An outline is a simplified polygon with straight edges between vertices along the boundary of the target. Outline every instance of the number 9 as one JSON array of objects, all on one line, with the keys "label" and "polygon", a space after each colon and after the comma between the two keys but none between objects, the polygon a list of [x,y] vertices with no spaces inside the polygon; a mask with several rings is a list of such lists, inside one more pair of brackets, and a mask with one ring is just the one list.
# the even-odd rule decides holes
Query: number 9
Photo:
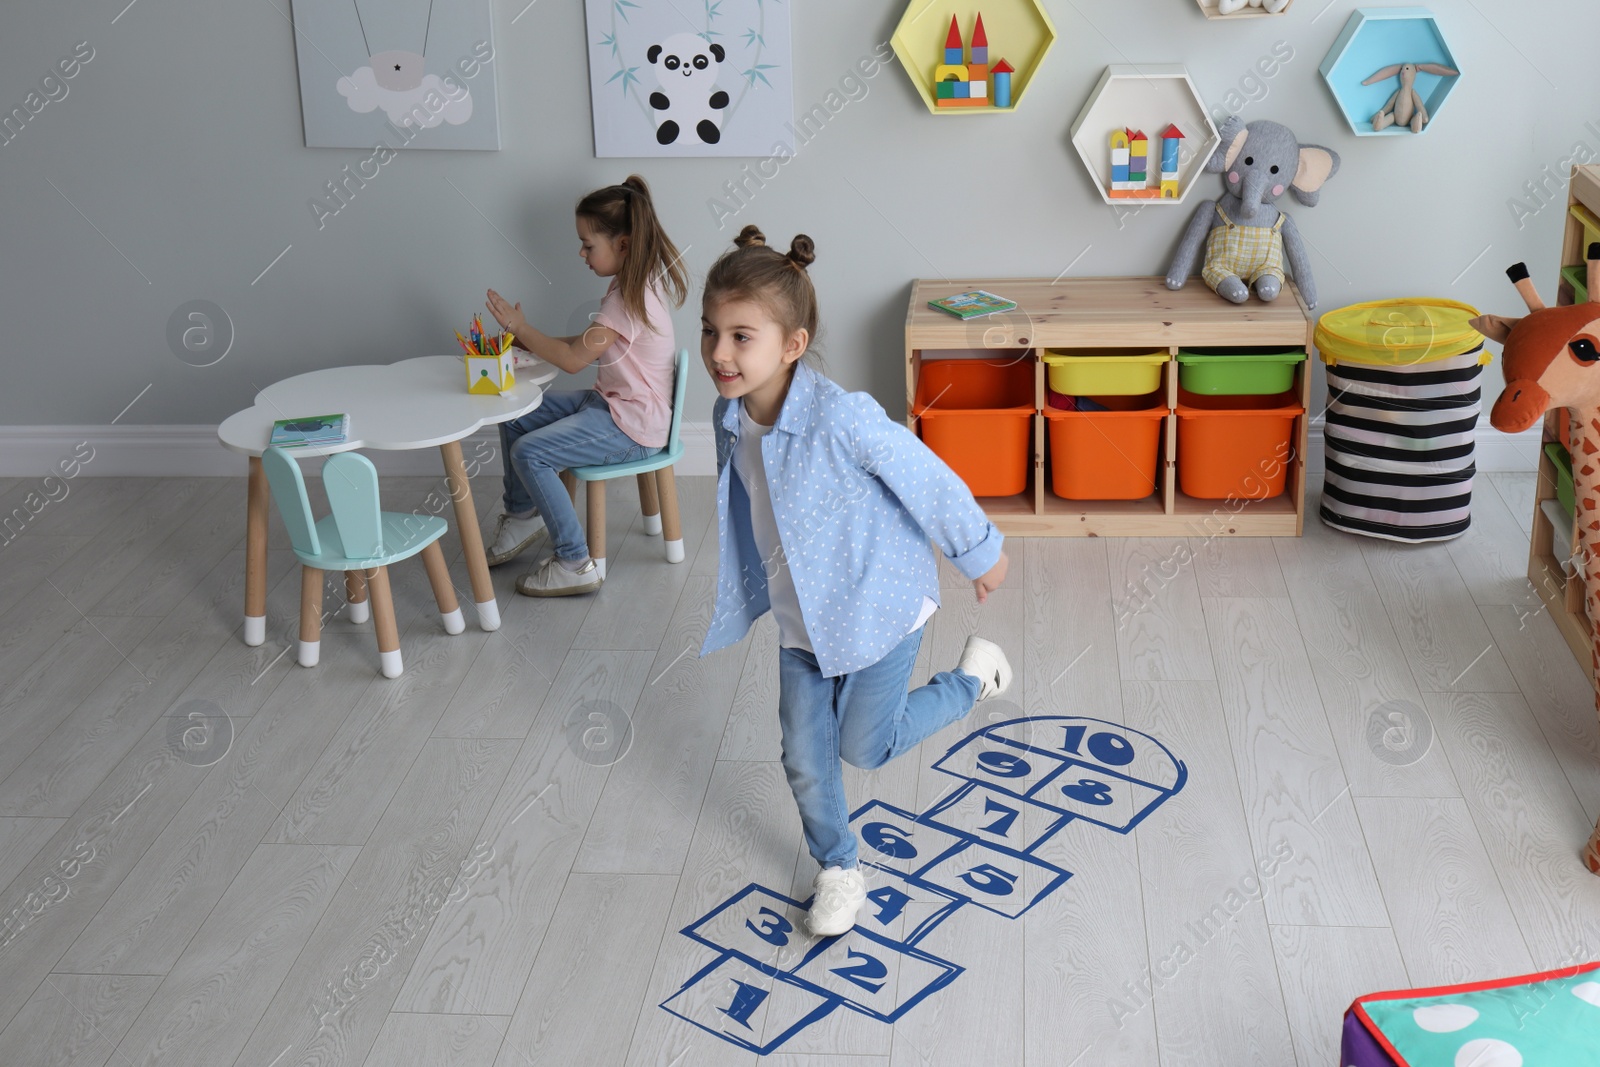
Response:
[{"label": "number 9", "polygon": [[1031,771],[1031,765],[1018,756],[1004,752],[991,750],[980,753],[976,759],[979,767],[999,777],[1010,778],[1026,777]]}]

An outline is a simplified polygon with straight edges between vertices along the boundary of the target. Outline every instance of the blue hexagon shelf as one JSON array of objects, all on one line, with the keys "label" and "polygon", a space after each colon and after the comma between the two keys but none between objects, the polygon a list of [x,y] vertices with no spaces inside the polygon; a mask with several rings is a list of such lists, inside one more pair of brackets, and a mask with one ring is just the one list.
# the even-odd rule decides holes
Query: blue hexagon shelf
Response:
[{"label": "blue hexagon shelf", "polygon": [[[1429,63],[1460,70],[1431,11],[1421,7],[1357,8],[1320,65],[1320,71],[1351,130],[1358,136],[1412,136],[1410,128],[1396,125],[1376,132],[1372,120],[1399,87],[1399,79],[1395,76],[1367,86],[1361,82],[1386,66],[1405,63]],[[1443,76],[1419,71],[1414,85],[1430,116],[1421,133],[1431,128],[1460,75]]]}]

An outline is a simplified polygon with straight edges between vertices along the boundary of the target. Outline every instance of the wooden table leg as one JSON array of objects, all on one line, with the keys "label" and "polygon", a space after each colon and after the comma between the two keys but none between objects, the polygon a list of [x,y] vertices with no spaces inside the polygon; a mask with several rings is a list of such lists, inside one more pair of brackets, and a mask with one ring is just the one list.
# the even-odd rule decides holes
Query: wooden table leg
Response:
[{"label": "wooden table leg", "polygon": [[447,483],[453,504],[480,625],[486,632],[498,629],[501,621],[494,593],[481,533],[459,442],[450,442],[440,446],[447,478]]},{"label": "wooden table leg", "polygon": [[269,488],[260,457],[252,455],[249,459],[247,499],[247,517],[244,640],[248,646],[259,646],[264,642],[266,634],[265,608],[266,604]]}]

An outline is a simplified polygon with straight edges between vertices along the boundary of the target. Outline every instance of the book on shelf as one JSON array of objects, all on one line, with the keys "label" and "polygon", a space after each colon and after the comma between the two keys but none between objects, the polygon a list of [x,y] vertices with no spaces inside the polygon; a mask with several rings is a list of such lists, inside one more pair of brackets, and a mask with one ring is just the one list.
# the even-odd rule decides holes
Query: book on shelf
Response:
[{"label": "book on shelf", "polygon": [[929,306],[956,316],[965,320],[1011,310],[1019,306],[1016,302],[983,290],[975,290],[929,301]]},{"label": "book on shelf", "polygon": [[349,420],[348,414],[335,414],[275,420],[269,441],[270,445],[285,448],[330,444],[342,442],[347,439]]}]

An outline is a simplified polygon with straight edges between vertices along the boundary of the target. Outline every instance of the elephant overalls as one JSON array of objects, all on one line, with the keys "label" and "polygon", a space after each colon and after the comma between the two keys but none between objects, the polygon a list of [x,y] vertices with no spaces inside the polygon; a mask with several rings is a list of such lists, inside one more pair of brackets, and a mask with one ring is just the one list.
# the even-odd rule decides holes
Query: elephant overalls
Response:
[{"label": "elephant overalls", "polygon": [[1202,275],[1205,282],[1214,290],[1228,277],[1237,276],[1251,286],[1262,277],[1273,276],[1282,283],[1285,279],[1281,230],[1286,217],[1281,211],[1273,226],[1245,226],[1234,223],[1218,205],[1215,210],[1225,225],[1211,228],[1208,236]]}]

